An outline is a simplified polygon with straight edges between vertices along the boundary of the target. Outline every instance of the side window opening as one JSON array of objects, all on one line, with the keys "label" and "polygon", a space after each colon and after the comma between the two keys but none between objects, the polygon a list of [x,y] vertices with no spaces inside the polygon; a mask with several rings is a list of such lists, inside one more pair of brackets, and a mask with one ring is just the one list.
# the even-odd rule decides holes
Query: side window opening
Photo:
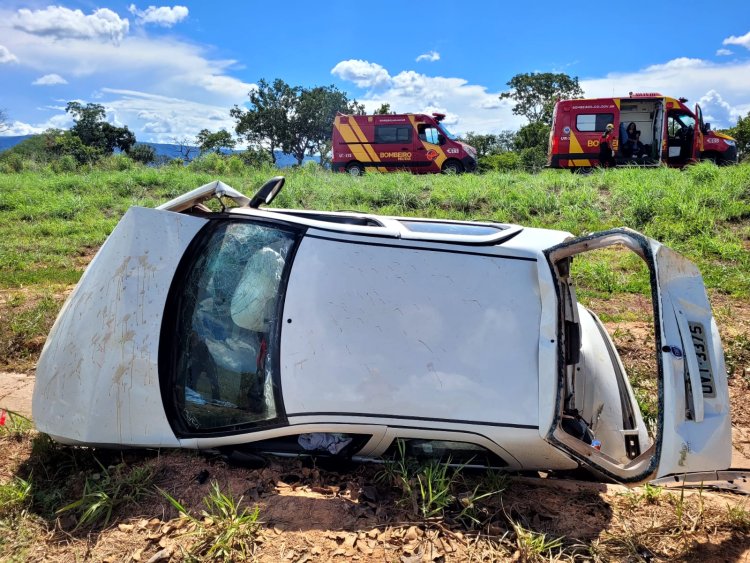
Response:
[{"label": "side window opening", "polygon": [[596,114],[580,114],[576,115],[576,129],[580,132],[602,132],[606,130],[606,125],[614,123],[614,114],[610,113],[598,113]]},{"label": "side window opening", "polygon": [[375,126],[375,143],[410,143],[412,135],[412,126],[383,125],[381,126]]},{"label": "side window opening", "polygon": [[566,359],[564,388],[560,426],[566,434],[599,451],[616,466],[625,467],[652,447],[658,440],[659,416],[659,394],[654,315],[648,265],[640,256],[618,244],[575,255],[558,263],[558,273],[562,290],[561,299],[565,295],[563,327]]},{"label": "side window opening", "polygon": [[178,303],[174,358],[174,399],[178,416],[191,432],[208,432],[276,419],[279,415],[273,360],[276,353],[279,303],[285,265],[295,240],[294,234],[273,227],[246,222],[226,222],[215,228],[195,259],[187,275]]},{"label": "side window opening", "polygon": [[266,452],[284,456],[304,456],[350,458],[363,448],[373,436],[366,434],[320,432],[310,432],[276,437],[232,447],[242,451],[257,452],[261,453]]},{"label": "side window opening", "polygon": [[403,455],[421,462],[435,461],[460,465],[470,465],[488,467],[505,467],[509,464],[498,455],[480,445],[467,442],[440,440],[434,440],[410,438],[396,438],[381,456],[387,460],[397,459]]},{"label": "side window opening", "polygon": [[440,144],[440,134],[439,130],[435,127],[430,125],[420,124],[418,127],[418,136],[420,140],[433,144]]}]

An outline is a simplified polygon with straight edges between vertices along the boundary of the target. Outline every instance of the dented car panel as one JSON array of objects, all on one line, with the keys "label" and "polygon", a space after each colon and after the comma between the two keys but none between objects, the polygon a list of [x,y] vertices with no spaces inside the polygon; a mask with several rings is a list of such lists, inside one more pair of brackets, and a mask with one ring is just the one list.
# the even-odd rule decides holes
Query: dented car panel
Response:
[{"label": "dented car panel", "polygon": [[[248,198],[220,182],[212,182],[155,209],[133,208],[127,212],[90,265],[58,317],[39,360],[33,407],[37,427],[63,443],[118,447],[241,448],[290,455],[312,453],[370,459],[391,455],[398,440],[414,455],[439,455],[463,462],[509,469],[568,470],[582,465],[610,479],[629,483],[676,473],[727,469],[731,454],[729,407],[723,351],[699,272],[690,262],[658,243],[625,228],[574,239],[569,233],[486,222],[465,222],[253,207],[260,197]],[[569,267],[577,255],[615,245],[634,251],[646,264],[651,276],[655,348],[644,352],[656,357],[659,413],[653,429],[645,423],[624,365],[600,318],[577,302]],[[213,213],[202,203],[215,196],[230,198],[238,207]]]}]

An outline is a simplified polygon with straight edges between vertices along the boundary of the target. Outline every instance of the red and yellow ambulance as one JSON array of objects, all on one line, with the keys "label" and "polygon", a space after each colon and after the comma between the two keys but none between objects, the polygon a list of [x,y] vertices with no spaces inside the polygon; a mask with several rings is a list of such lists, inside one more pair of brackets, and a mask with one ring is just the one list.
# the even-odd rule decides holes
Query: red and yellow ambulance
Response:
[{"label": "red and yellow ambulance", "polygon": [[686,104],[687,99],[664,96],[658,93],[630,93],[628,97],[563,100],[555,105],[549,143],[548,167],[567,168],[573,171],[599,165],[601,156],[600,145],[608,125],[612,124],[613,132],[609,137],[615,165],[632,165],[681,167],[700,160],[711,160],[719,164],[735,164],[737,160],[736,142],[732,137],[711,130],[709,123],[704,123],[701,108],[697,103],[692,111]]},{"label": "red and yellow ambulance", "polygon": [[441,122],[446,115],[435,113],[431,115],[419,114],[373,115],[336,115],[332,137],[332,170],[345,172],[358,177],[367,170],[390,171],[409,171],[415,173],[429,173],[474,171],[477,166],[476,150],[453,136]]}]

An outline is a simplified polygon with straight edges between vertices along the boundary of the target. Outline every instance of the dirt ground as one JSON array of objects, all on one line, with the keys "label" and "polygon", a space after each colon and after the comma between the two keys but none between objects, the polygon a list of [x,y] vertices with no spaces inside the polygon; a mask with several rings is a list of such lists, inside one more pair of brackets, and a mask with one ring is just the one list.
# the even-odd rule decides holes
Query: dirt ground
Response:
[{"label": "dirt ground", "polygon": [[[213,517],[200,516],[213,483],[249,508],[257,506],[262,524],[251,546],[250,556],[257,561],[322,561],[399,562],[580,560],[613,561],[750,561],[750,497],[702,488],[696,490],[631,488],[544,474],[513,476],[503,483],[504,491],[483,504],[474,527],[448,513],[444,518],[419,518],[402,503],[399,491],[378,478],[383,466],[322,467],[309,460],[273,460],[239,464],[220,456],[209,457],[185,452],[98,452],[104,472],[145,466],[155,485],[179,501],[197,520],[184,519],[162,494],[152,492],[137,501],[120,506],[106,525],[78,527],[73,511],[57,514],[31,509],[20,516],[10,528],[0,528],[0,559],[27,561],[139,561],[146,562],[191,560],[188,554],[205,531],[219,526]],[[750,349],[742,344],[750,334],[750,303],[713,295],[712,302],[728,355],[733,423],[734,468],[750,470]],[[51,446],[33,431],[0,433],[0,485],[9,484],[16,476],[43,481],[38,475],[65,470],[71,489],[82,491],[86,473],[62,466],[59,446]],[[627,365],[649,367],[643,350],[650,340],[647,305],[637,297],[596,302],[597,313],[634,310],[633,320],[607,324]],[[16,371],[0,372],[0,407],[30,417],[34,364],[23,362]],[[560,544],[546,550],[539,548],[538,539],[564,538]],[[56,453],[43,468],[38,462],[52,447]]]}]

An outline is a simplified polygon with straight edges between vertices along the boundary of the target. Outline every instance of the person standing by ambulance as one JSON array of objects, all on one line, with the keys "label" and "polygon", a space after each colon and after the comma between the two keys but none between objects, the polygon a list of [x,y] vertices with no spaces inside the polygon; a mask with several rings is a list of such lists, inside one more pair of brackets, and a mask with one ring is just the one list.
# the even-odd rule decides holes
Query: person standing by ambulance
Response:
[{"label": "person standing by ambulance", "polygon": [[615,166],[615,161],[612,148],[612,142],[614,139],[614,125],[610,123],[606,125],[605,130],[602,135],[599,146],[600,150],[599,155],[599,165],[603,167],[610,167]]}]

